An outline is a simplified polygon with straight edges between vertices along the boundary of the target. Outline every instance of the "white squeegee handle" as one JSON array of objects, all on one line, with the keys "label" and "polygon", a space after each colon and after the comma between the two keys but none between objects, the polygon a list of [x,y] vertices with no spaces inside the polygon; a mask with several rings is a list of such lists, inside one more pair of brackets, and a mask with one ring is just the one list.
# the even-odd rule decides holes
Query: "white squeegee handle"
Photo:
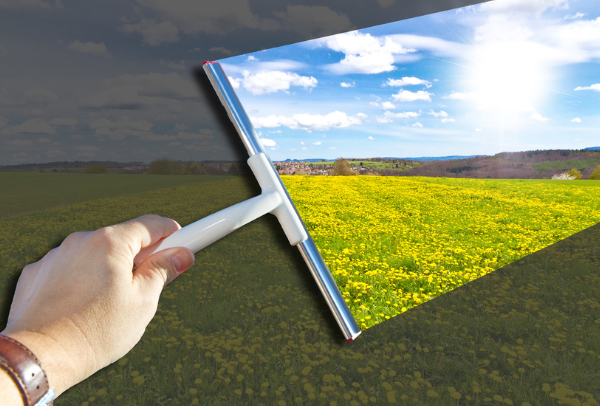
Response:
[{"label": "white squeegee handle", "polygon": [[180,229],[154,246],[146,248],[137,255],[134,261],[136,265],[155,252],[172,247],[185,247],[197,252],[235,230],[267,213],[272,213],[277,217],[291,245],[298,247],[345,338],[352,342],[361,332],[341,293],[299,215],[276,170],[264,150],[263,146],[220,64],[216,62],[204,63],[204,69],[242,140],[250,156],[248,163],[262,190],[261,195],[220,211]]}]

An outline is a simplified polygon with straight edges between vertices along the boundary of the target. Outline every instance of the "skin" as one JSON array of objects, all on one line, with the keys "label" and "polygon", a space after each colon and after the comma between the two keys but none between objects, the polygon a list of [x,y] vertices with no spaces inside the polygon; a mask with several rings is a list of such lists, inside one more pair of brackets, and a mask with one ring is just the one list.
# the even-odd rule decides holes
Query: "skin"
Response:
[{"label": "skin", "polygon": [[[22,343],[38,357],[48,377],[50,387],[55,389],[57,396],[94,373],[121,358],[139,342],[148,324],[156,313],[160,294],[164,287],[194,263],[194,254],[188,248],[173,248],[157,252],[144,260],[134,268],[135,257],[143,248],[151,246],[181,228],[174,220],[154,215],[147,215],[130,221],[89,232],[80,232],[69,235],[60,246],[52,250],[38,262],[26,266],[19,278],[6,329],[1,333]],[[0,368],[0,405],[23,405],[18,388],[4,370]]]}]

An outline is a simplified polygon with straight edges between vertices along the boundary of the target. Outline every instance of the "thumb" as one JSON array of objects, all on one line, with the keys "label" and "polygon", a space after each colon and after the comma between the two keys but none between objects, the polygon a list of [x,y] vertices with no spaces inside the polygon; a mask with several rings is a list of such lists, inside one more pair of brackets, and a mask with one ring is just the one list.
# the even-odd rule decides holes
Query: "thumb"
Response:
[{"label": "thumb", "polygon": [[155,253],[142,261],[134,271],[134,278],[139,278],[144,280],[157,287],[159,292],[169,283],[193,265],[195,259],[192,251],[186,248],[181,247],[166,249]]}]

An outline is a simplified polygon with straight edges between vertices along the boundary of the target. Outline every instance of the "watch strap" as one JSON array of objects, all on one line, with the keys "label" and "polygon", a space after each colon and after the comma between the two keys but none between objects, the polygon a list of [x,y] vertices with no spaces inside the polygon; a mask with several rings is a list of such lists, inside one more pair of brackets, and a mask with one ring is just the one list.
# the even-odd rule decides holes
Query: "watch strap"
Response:
[{"label": "watch strap", "polygon": [[0,334],[0,368],[5,369],[18,386],[23,397],[24,402],[26,406],[51,405],[54,397],[54,391],[50,389],[46,374],[36,356],[25,346],[19,342],[7,336]]}]

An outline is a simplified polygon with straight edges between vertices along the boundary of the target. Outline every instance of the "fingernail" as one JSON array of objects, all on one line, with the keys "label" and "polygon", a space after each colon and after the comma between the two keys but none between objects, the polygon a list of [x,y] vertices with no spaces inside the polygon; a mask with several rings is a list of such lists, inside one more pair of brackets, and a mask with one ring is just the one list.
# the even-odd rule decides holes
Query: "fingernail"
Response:
[{"label": "fingernail", "polygon": [[194,257],[189,255],[186,251],[179,251],[173,258],[173,262],[175,266],[177,272],[177,276],[182,273],[194,264]]}]

